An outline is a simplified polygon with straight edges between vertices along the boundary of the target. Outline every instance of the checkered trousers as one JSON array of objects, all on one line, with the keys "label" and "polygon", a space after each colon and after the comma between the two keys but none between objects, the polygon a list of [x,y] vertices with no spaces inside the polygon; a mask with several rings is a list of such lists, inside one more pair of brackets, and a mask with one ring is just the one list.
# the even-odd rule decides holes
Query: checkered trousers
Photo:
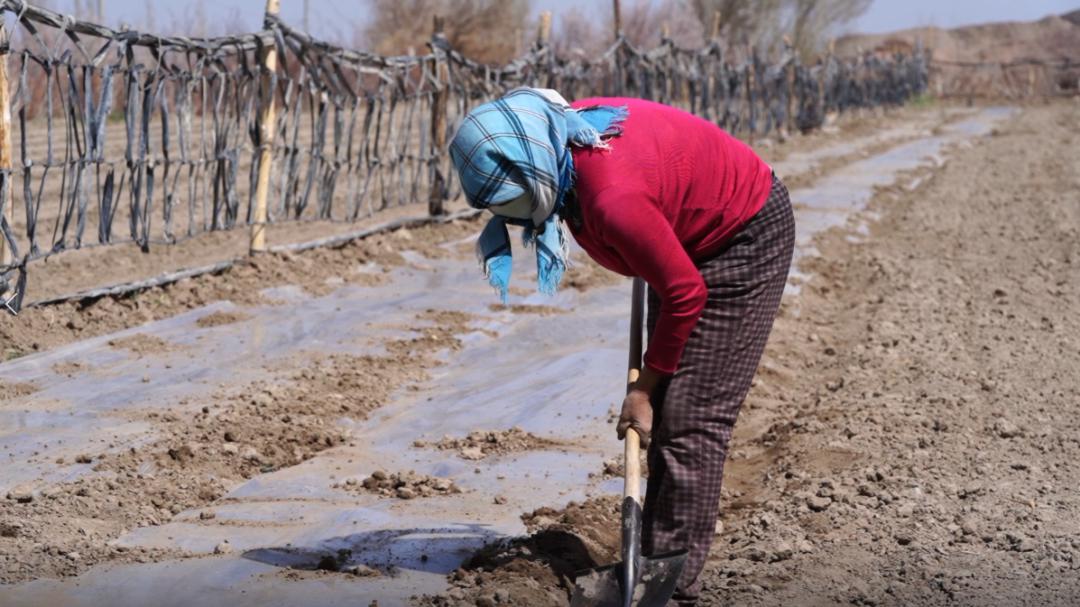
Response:
[{"label": "checkered trousers", "polygon": [[[775,318],[792,260],[795,233],[793,211],[786,186],[774,176],[770,194],[761,211],[714,257],[697,263],[708,290],[707,304],[686,345],[676,372],[654,397],[653,439],[648,452],[649,475],[644,507],[643,552],[648,555],[686,548],[691,552],[677,587],[675,605],[693,605],[700,591],[699,574],[703,567],[714,535],[719,506],[723,468],[733,427],[758,365]],[[656,293],[649,289],[647,325],[652,334],[661,304]]]}]

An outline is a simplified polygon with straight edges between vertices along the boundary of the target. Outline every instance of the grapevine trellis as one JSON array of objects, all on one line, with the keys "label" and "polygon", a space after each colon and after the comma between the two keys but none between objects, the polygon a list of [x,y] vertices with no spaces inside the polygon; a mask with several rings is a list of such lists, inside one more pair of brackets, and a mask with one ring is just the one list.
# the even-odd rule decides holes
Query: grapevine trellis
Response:
[{"label": "grapevine trellis", "polygon": [[[269,11],[262,32],[209,39],[152,35],[80,21],[19,0],[0,0],[0,12],[14,15],[18,31],[0,50],[0,97],[0,131],[0,225],[4,256],[0,263],[0,300],[16,312],[22,303],[28,272],[37,261],[76,249],[134,243],[144,251],[197,237],[208,232],[294,221],[354,222],[391,207],[425,200],[432,216],[445,213],[444,202],[458,194],[446,151],[448,135],[468,109],[519,85],[556,88],[568,98],[599,96],[642,97],[679,106],[746,138],[819,126],[828,112],[901,103],[926,89],[930,64],[924,53],[851,59],[827,56],[807,65],[788,52],[769,62],[751,50],[729,58],[718,39],[699,49],[682,49],[667,40],[654,49],[637,49],[623,37],[592,60],[558,58],[543,36],[528,53],[503,66],[482,65],[463,56],[436,29],[425,55],[385,56],[339,47],[294,29]],[[265,247],[262,235],[252,240],[253,250]]]}]

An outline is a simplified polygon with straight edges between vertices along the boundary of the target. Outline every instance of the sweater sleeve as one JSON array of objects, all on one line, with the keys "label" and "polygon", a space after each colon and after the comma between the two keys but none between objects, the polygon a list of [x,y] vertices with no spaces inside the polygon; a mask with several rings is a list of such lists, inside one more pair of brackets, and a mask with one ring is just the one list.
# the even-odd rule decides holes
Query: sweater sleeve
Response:
[{"label": "sweater sleeve", "polygon": [[608,199],[600,202],[596,228],[603,241],[619,255],[633,272],[647,282],[660,297],[661,305],[658,320],[652,333],[644,360],[649,367],[664,374],[672,374],[676,369],[687,341],[706,303],[707,293],[703,278],[678,239],[667,219],[654,204],[640,195],[618,191],[612,187],[597,197]]}]

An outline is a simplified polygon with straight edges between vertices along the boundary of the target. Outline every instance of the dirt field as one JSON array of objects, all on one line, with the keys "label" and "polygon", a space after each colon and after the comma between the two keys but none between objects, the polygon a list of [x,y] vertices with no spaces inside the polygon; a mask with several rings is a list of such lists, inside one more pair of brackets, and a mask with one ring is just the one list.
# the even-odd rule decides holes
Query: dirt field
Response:
[{"label": "dirt field", "polygon": [[[863,235],[846,226],[824,231],[812,243],[821,257],[803,257],[801,289],[787,298],[732,444],[717,540],[705,573],[704,605],[1073,605],[1080,602],[1079,472],[1071,464],[1080,454],[1079,322],[1075,318],[1080,277],[1080,154],[1073,125],[1080,123],[1080,105],[1061,103],[1026,108],[988,135],[954,147],[941,167],[904,174],[900,185],[878,188],[868,209],[878,218]],[[97,604],[107,580],[142,572],[123,596],[131,604],[153,588],[156,562],[188,575],[203,563],[225,570],[241,560],[272,564],[253,573],[273,594],[236,582],[220,582],[232,604],[286,604],[294,596],[327,605],[379,596],[378,605],[565,605],[572,571],[612,560],[617,552],[617,512],[605,466],[618,446],[609,435],[611,396],[574,395],[592,411],[587,416],[572,402],[557,415],[578,417],[562,434],[493,413],[483,385],[445,375],[497,347],[490,336],[554,326],[605,349],[581,353],[593,366],[621,360],[622,328],[613,319],[594,335],[571,323],[591,309],[600,320],[622,312],[603,303],[621,299],[621,283],[587,263],[571,277],[576,314],[562,301],[460,311],[449,293],[436,310],[400,294],[400,320],[373,319],[370,352],[316,352],[251,363],[278,377],[215,385],[167,404],[151,403],[110,413],[137,427],[133,438],[117,430],[94,449],[38,448],[25,465],[62,468],[68,477],[0,484],[0,604]],[[343,287],[395,295],[402,270],[428,281],[429,265],[473,263],[462,240],[479,229],[474,221],[389,234],[340,249],[261,258],[239,268],[130,297],[34,310],[0,326],[6,358],[74,347],[97,335],[116,356],[181,365],[202,355],[199,346],[142,332],[111,338],[111,333],[229,299],[244,309],[218,309],[190,321],[208,336],[239,334],[278,299],[256,288],[295,284],[322,301]],[[423,520],[490,522],[504,539],[442,558],[430,542],[415,556],[385,560],[355,544],[311,541],[351,535],[337,527],[377,509],[421,529]],[[925,107],[880,119],[878,130],[918,123],[919,129],[838,152],[785,179],[809,189],[831,173],[953,123],[958,116]],[[874,134],[873,122],[852,122],[833,132],[762,147],[769,160],[791,160],[800,153]],[[52,394],[56,384],[0,382],[0,413],[27,415],[55,407],[34,394]],[[111,377],[100,359],[49,363],[54,375]],[[405,595],[388,588],[420,570],[430,575]],[[519,519],[527,534],[507,540],[497,521]],[[537,425],[539,403],[560,400],[540,396],[520,408]],[[317,545],[338,550],[301,560],[296,547]],[[414,409],[423,412],[420,426],[393,424]],[[251,550],[285,544],[274,561]],[[333,519],[332,532],[296,520]],[[581,363],[571,362],[552,376],[574,376]],[[255,498],[285,483],[294,493]],[[380,433],[401,437],[381,446],[372,444]],[[581,477],[558,476],[580,462]]]},{"label": "dirt field", "polygon": [[[1080,281],[1080,198],[1080,160],[1071,126],[1080,118],[1080,109],[1075,104],[1033,108],[988,139],[955,154],[949,164],[913,193],[897,189],[879,193],[872,207],[883,215],[865,242],[854,244],[839,230],[818,240],[823,257],[806,262],[815,275],[795,302],[786,303],[755,386],[741,416],[726,473],[726,497],[712,557],[706,567],[703,605],[1073,605],[1080,601],[1080,501],[1075,497],[1080,475],[1071,464],[1080,453],[1077,368],[1080,325],[1074,315]],[[566,532],[587,537],[618,523],[614,502],[586,504],[593,517],[549,516],[546,531],[493,555],[485,552],[450,579],[456,588],[426,605],[467,605],[508,588],[520,590],[539,560],[557,574],[547,582],[552,594],[534,604],[562,605],[568,585],[565,548],[543,544],[549,534]],[[617,538],[610,537],[575,556],[574,566],[610,561],[617,553]]]}]

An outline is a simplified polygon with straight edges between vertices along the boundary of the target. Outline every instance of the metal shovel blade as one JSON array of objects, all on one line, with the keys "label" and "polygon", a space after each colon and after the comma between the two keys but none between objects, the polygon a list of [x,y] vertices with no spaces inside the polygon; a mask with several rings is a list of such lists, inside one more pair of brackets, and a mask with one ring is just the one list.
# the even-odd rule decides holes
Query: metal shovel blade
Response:
[{"label": "metal shovel blade", "polygon": [[[632,604],[638,607],[665,607],[673,594],[678,580],[687,557],[687,551],[682,550],[651,557],[639,557],[637,564],[639,573],[638,581],[632,592]],[[624,567],[622,562],[612,565],[586,571],[579,574],[575,581],[575,587],[571,602],[571,607],[623,607],[625,595],[623,578]]]},{"label": "metal shovel blade", "polygon": [[[686,550],[648,557],[641,556],[642,508],[640,501],[641,476],[640,463],[640,437],[636,430],[630,429],[625,434],[624,471],[624,492],[621,510],[621,563],[580,572],[576,578],[570,607],[665,607],[674,591],[687,557]],[[645,285],[643,279],[635,278],[633,287],[629,357],[628,362],[628,390],[637,378],[641,364]]]}]

